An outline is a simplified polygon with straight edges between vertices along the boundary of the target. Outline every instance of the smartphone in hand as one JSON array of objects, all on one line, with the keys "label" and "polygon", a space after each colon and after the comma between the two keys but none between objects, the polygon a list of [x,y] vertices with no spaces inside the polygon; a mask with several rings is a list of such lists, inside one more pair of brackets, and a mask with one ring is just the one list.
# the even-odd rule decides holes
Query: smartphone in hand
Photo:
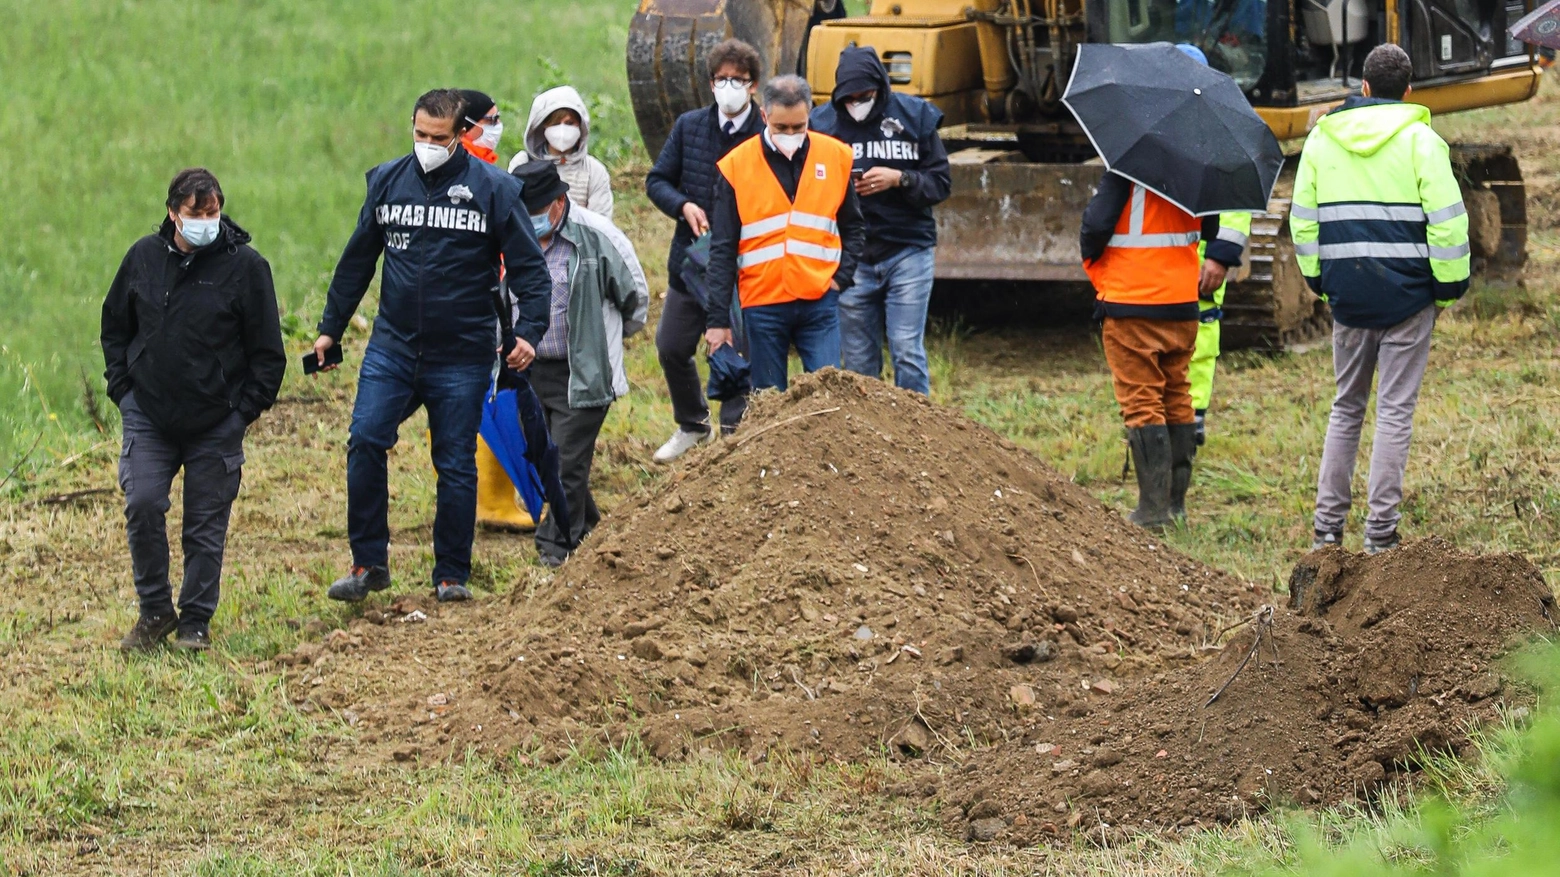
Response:
[{"label": "smartphone in hand", "polygon": [[[309,350],[302,358],[304,374],[313,374],[323,369],[314,350]],[[336,365],[343,362],[343,352],[342,347],[339,343],[332,346],[325,351],[324,366]]]}]

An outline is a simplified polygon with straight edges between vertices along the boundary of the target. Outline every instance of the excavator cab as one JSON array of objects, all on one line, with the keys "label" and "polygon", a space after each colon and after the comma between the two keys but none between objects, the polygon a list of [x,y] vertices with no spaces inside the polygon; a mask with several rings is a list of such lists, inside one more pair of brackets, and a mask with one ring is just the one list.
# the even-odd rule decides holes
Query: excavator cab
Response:
[{"label": "excavator cab", "polygon": [[[1050,311],[1055,298],[1085,285],[1076,236],[1083,209],[1105,168],[1061,101],[1080,43],[1186,42],[1200,47],[1213,67],[1232,76],[1279,139],[1293,141],[1307,134],[1322,115],[1359,90],[1362,63],[1371,48],[1389,40],[1404,46],[1415,65],[1412,98],[1440,114],[1525,100],[1536,92],[1541,71],[1528,47],[1505,39],[1505,27],[1525,13],[1532,0],[872,0],[867,15],[845,16],[838,0],[642,0],[629,32],[628,69],[634,106],[647,147],[656,153],[675,115],[711,100],[702,58],[709,46],[733,34],[757,46],[769,73],[803,71],[820,102],[829,99],[839,51],[850,45],[873,47],[883,60],[895,90],[927,99],[942,109],[954,183],[952,197],[938,208],[937,301],[956,297],[962,310],[984,316]],[[1266,213],[1255,216],[1245,265],[1233,277],[1224,304],[1225,345],[1282,348],[1305,342],[1329,326],[1325,307],[1308,291],[1295,263],[1287,229],[1292,167],[1281,177]],[[1475,271],[1510,272],[1525,260],[1526,216],[1521,172],[1508,146],[1454,145],[1454,158],[1469,210]]]}]

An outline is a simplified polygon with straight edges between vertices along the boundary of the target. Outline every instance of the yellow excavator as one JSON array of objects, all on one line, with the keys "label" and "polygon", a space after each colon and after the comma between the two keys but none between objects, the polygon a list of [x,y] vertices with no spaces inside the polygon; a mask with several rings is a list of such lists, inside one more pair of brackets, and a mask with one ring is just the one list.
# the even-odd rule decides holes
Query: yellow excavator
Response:
[{"label": "yellow excavator", "polygon": [[[829,98],[837,56],[848,45],[872,46],[883,60],[895,89],[930,100],[945,113],[944,139],[952,162],[953,194],[938,210],[938,286],[960,288],[963,304],[977,310],[1032,309],[1056,286],[1085,283],[1076,239],[1082,211],[1104,169],[1087,138],[1060,101],[1081,42],[1139,43],[1161,41],[1196,44],[1215,68],[1233,77],[1281,141],[1303,137],[1325,113],[1358,88],[1363,56],[1376,44],[1395,41],[1409,52],[1415,73],[1411,97],[1438,114],[1522,101],[1535,95],[1542,73],[1530,48],[1506,38],[1506,26],[1529,11],[1532,0],[872,0],[868,15],[846,16],[843,0],[642,0],[628,32],[627,65],[635,116],[649,152],[656,155],[677,115],[711,101],[703,54],[714,43],[734,35],[758,48],[768,73],[802,72],[822,102]],[[1289,163],[1265,212],[1255,217],[1247,257],[1225,296],[1225,346],[1282,349],[1314,338],[1328,327],[1325,309],[1308,291],[1295,262],[1286,227],[1294,167]],[[1523,178],[1508,145],[1453,145],[1453,157],[1468,205],[1475,272],[1512,273],[1525,261],[1526,217]]]}]

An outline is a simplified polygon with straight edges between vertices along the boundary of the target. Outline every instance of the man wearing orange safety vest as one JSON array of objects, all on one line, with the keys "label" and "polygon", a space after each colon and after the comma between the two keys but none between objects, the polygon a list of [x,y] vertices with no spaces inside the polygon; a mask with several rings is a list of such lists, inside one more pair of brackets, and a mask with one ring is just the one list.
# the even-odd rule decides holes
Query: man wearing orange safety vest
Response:
[{"label": "man wearing orange safety vest", "polygon": [[1196,447],[1195,417],[1190,394],[1189,367],[1198,331],[1200,286],[1210,285],[1209,294],[1218,286],[1202,273],[1199,241],[1217,236],[1218,215],[1198,219],[1162,197],[1114,173],[1106,173],[1085,211],[1080,239],[1083,264],[1097,292],[1096,319],[1103,319],[1102,338],[1106,359],[1113,376],[1115,394],[1125,420],[1139,487],[1139,503],[1129,520],[1155,530],[1185,517],[1185,494],[1190,483]]},{"label": "man wearing orange safety vest", "polygon": [[732,341],[730,296],[735,288],[750,352],[753,388],[786,389],[789,350],[794,343],[807,373],[827,366],[840,367],[841,353],[838,317],[838,292],[850,286],[865,239],[865,225],[851,178],[854,156],[851,147],[831,137],[807,130],[813,95],[806,79],[788,74],[770,80],[763,88],[761,111],[766,126],[762,134],[737,146],[717,163],[708,273],[709,303],[706,338],[711,353]]}]

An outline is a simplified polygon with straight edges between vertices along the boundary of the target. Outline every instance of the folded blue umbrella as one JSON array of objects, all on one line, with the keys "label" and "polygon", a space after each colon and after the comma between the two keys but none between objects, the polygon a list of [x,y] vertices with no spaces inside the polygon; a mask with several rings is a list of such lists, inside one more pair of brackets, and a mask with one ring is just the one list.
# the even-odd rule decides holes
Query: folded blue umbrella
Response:
[{"label": "folded blue umbrella", "polygon": [[527,378],[506,369],[492,385],[485,399],[479,432],[515,486],[533,519],[541,521],[544,501],[551,506],[551,512],[561,520],[568,521],[568,506],[561,482],[559,452],[547,431],[544,411]]},{"label": "folded blue umbrella", "polygon": [[709,377],[706,394],[709,399],[723,402],[728,400],[747,396],[752,391],[751,370],[750,363],[745,359],[730,345],[723,345],[708,355]]}]

